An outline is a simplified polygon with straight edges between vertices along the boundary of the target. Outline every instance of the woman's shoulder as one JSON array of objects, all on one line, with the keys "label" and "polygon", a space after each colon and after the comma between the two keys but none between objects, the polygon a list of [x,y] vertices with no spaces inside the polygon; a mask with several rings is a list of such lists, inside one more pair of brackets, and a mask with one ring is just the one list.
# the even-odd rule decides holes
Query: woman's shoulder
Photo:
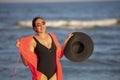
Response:
[{"label": "woman's shoulder", "polygon": [[56,35],[53,33],[48,33],[54,38],[56,38]]},{"label": "woman's shoulder", "polygon": [[29,35],[31,36],[26,36],[19,39],[20,43],[28,44],[33,41],[33,35]]}]

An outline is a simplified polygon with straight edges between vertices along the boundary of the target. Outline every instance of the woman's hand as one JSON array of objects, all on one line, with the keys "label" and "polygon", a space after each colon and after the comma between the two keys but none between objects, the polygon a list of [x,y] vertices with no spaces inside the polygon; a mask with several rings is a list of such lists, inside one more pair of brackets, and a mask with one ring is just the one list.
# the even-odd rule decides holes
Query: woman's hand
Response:
[{"label": "woman's hand", "polygon": [[73,35],[71,32],[67,37],[64,43],[64,47],[68,41]]},{"label": "woman's hand", "polygon": [[16,40],[16,46],[18,49],[20,42],[19,40]]}]

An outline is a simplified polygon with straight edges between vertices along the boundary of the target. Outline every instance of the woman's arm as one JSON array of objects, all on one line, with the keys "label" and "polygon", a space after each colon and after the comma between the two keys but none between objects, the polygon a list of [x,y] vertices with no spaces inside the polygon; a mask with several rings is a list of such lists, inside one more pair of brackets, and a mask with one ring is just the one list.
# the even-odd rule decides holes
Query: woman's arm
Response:
[{"label": "woman's arm", "polygon": [[61,53],[64,54],[64,49],[66,45],[69,40],[73,35],[74,34],[69,34],[65,40],[61,49]]},{"label": "woman's arm", "polygon": [[72,33],[70,34],[69,34],[64,42],[64,43],[62,47],[62,51],[63,51],[68,41],[73,35]]}]

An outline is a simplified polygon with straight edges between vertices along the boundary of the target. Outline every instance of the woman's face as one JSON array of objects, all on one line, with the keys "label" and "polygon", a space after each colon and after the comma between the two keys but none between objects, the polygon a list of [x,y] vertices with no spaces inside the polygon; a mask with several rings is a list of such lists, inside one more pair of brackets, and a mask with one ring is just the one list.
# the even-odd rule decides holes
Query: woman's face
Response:
[{"label": "woman's face", "polygon": [[44,33],[46,30],[46,25],[45,21],[41,19],[37,19],[35,23],[35,25],[34,30],[38,33]]}]

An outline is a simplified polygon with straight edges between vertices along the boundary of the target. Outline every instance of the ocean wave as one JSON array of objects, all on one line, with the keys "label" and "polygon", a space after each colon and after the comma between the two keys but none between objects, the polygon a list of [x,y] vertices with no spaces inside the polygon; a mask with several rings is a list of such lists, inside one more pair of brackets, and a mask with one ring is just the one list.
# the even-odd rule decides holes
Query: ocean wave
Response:
[{"label": "ocean wave", "polygon": [[[78,20],[48,20],[46,21],[46,25],[49,27],[58,28],[62,28],[77,29],[87,28],[100,27],[109,27],[113,25],[115,25],[120,23],[120,19],[106,19],[102,20],[88,20],[90,21],[86,20],[88,21]],[[32,25],[32,21],[28,20],[29,21],[25,20],[27,21],[22,20],[24,21],[19,21],[17,25],[20,27],[31,27]]]}]

